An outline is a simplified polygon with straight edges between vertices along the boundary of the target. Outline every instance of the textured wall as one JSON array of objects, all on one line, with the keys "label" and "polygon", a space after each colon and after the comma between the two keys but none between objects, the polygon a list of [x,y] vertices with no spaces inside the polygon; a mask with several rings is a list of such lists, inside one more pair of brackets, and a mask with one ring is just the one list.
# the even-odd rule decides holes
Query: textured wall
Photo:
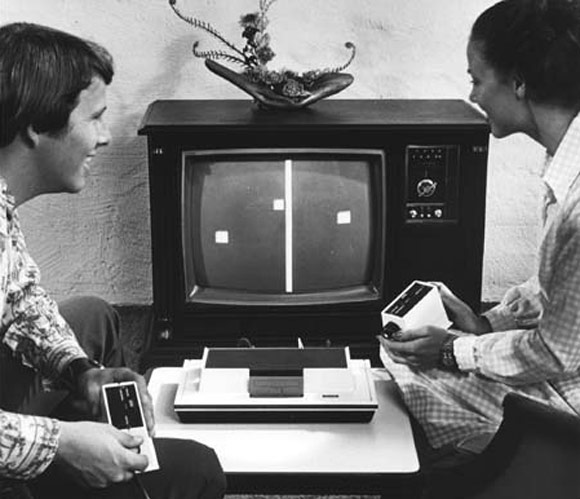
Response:
[{"label": "textured wall", "polygon": [[[114,141],[93,165],[93,173],[86,189],[79,195],[44,196],[22,207],[21,214],[31,252],[41,266],[45,286],[59,299],[71,293],[95,293],[114,303],[149,303],[151,299],[150,247],[145,139],[135,133],[149,101],[164,98],[245,98],[245,94],[205,70],[202,61],[190,56],[192,41],[202,37],[202,49],[216,48],[214,42],[175,17],[165,0],[0,0],[0,22],[27,21],[50,25],[104,43],[116,58],[117,74],[109,92],[108,118]],[[279,0],[270,10],[272,45],[278,55],[272,64],[298,70],[341,65],[348,55],[342,44],[349,40],[357,44],[358,54],[349,70],[356,76],[353,85],[340,94],[339,98],[467,98],[470,83],[466,72],[465,46],[469,29],[477,14],[494,2],[484,0]],[[537,179],[535,175],[543,156],[539,148],[522,136],[491,143],[483,299],[497,300],[505,286],[526,278],[533,269],[536,239]],[[211,23],[228,38],[241,44],[238,15],[255,10],[259,0],[182,0],[183,10]]]}]

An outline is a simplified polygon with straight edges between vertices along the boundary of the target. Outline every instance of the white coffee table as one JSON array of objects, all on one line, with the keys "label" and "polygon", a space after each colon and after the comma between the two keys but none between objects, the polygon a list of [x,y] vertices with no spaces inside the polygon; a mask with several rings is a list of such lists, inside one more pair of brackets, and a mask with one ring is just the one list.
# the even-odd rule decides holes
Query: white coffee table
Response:
[{"label": "white coffee table", "polygon": [[229,490],[242,493],[320,493],[335,494],[358,493],[383,493],[393,487],[400,491],[413,489],[418,481],[419,465],[408,415],[387,373],[380,369],[373,369],[379,407],[370,423],[219,423],[213,424],[181,423],[173,410],[173,399],[183,371],[180,367],[163,367],[152,370],[149,386],[155,408],[156,424],[156,437],[192,439],[214,448],[228,477]]}]

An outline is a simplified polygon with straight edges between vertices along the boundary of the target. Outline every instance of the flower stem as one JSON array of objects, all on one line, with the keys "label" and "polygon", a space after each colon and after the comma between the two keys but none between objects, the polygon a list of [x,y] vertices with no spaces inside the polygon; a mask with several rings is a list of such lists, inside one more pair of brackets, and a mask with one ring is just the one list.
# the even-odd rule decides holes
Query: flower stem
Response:
[{"label": "flower stem", "polygon": [[171,7],[177,16],[189,24],[196,28],[202,29],[225,44],[228,47],[244,58],[245,62],[245,57],[243,51],[241,50],[222,36],[219,32],[208,23],[199,20],[193,17],[187,16],[182,13],[179,9],[174,2],[169,2]]},{"label": "flower stem", "polygon": [[356,46],[351,42],[345,42],[345,47],[351,50],[351,53],[349,58],[347,62],[341,66],[334,68],[329,71],[331,73],[338,73],[344,71],[352,62],[356,54]]}]

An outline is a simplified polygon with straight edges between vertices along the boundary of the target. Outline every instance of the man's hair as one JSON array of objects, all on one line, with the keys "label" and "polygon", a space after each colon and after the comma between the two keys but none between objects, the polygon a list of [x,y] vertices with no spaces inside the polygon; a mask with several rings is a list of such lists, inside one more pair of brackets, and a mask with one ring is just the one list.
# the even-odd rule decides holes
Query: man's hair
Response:
[{"label": "man's hair", "polygon": [[499,75],[506,76],[512,75],[522,80],[526,86],[527,97],[532,101],[577,107],[580,103],[580,0],[503,0],[489,8],[479,16],[472,28],[470,40],[479,47],[485,60]]},{"label": "man's hair", "polygon": [[114,72],[112,58],[108,51],[100,45],[52,28],[28,23],[13,23],[0,27],[0,148],[9,145],[19,133],[24,132],[30,125],[37,133],[46,133],[57,134],[67,126],[71,112],[77,105],[80,92],[89,86],[94,76],[101,77],[106,84],[110,84]]}]

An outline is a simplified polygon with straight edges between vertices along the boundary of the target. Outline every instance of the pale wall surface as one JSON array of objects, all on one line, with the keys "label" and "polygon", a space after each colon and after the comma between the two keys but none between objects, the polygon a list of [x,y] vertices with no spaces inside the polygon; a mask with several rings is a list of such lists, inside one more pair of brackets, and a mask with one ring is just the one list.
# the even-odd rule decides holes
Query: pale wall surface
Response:
[{"label": "pale wall surface", "polygon": [[[203,49],[221,48],[208,37],[176,18],[165,0],[0,0],[0,23],[23,21],[35,22],[63,29],[104,44],[115,57],[117,72],[109,93],[108,118],[114,141],[93,165],[93,174],[82,194],[47,196],[22,207],[21,214],[30,250],[42,269],[44,284],[57,299],[76,293],[97,294],[114,303],[151,303],[151,286],[148,187],[145,138],[135,135],[146,106],[155,99],[243,98],[247,95],[205,70],[202,61],[191,56],[191,43],[201,37]],[[272,64],[298,70],[339,66],[348,57],[342,43],[349,40],[357,44],[358,54],[350,70],[356,81],[338,98],[468,98],[469,80],[466,71],[465,45],[472,21],[494,0],[279,0],[270,10],[272,45],[278,55]],[[492,141],[490,155],[483,300],[498,300],[504,287],[527,278],[534,267],[534,250],[537,238],[538,186],[536,174],[543,157],[541,150],[525,137],[516,137],[500,142]],[[259,0],[181,0],[184,10],[214,25],[228,38],[241,45],[238,15],[255,10]]]}]

